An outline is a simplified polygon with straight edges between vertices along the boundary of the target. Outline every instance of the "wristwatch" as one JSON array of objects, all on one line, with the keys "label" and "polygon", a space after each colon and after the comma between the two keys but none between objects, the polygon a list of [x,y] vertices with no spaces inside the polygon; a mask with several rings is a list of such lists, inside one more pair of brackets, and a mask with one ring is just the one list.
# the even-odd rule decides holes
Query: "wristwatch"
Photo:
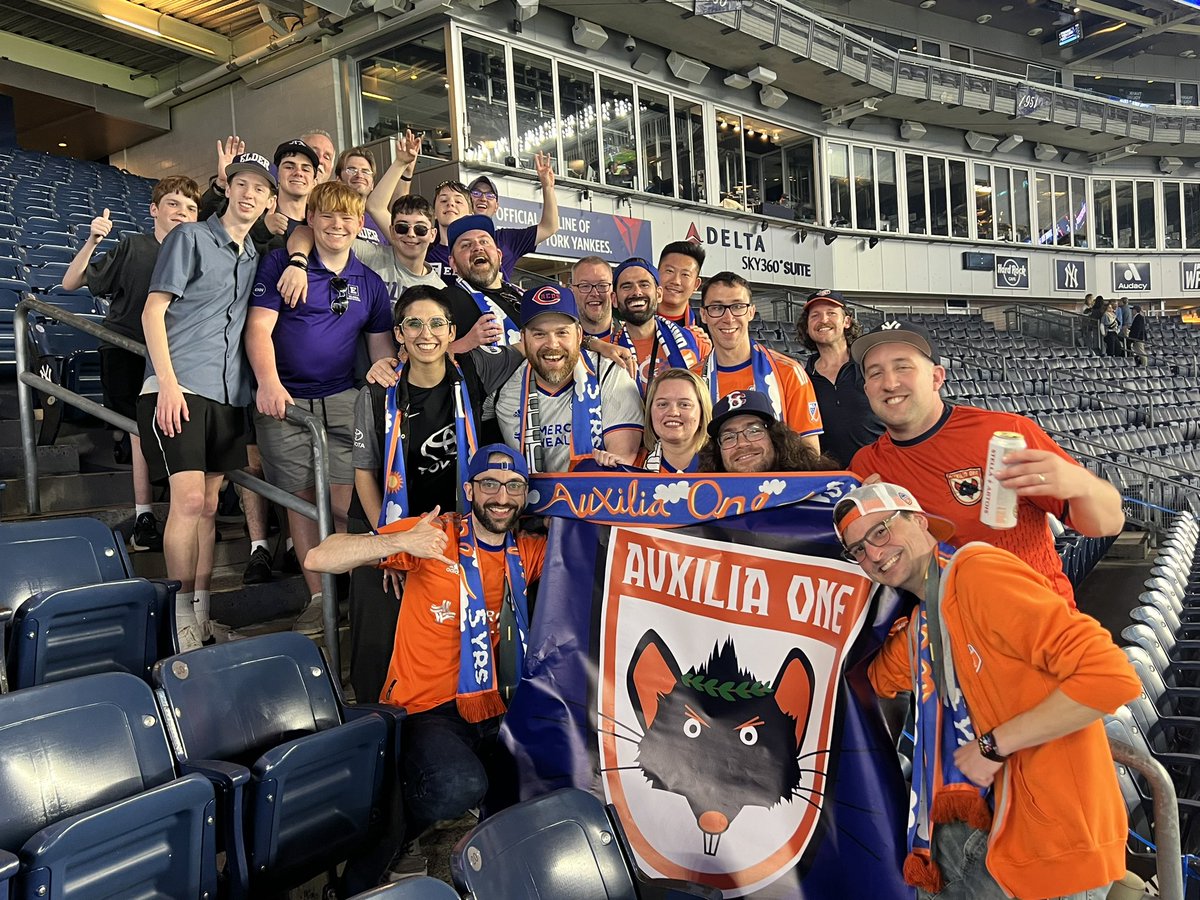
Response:
[{"label": "wristwatch", "polygon": [[1000,763],[1005,762],[1008,757],[999,753],[997,742],[992,731],[982,735],[978,739],[978,745],[982,756],[992,761]]}]

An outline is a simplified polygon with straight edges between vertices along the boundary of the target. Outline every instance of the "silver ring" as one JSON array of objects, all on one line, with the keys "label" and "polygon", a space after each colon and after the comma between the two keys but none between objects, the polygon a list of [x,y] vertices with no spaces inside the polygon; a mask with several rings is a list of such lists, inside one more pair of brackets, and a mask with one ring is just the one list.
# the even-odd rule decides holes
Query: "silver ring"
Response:
[{"label": "silver ring", "polygon": [[1037,473],[1041,484],[1045,484],[1047,480],[1044,473]]}]

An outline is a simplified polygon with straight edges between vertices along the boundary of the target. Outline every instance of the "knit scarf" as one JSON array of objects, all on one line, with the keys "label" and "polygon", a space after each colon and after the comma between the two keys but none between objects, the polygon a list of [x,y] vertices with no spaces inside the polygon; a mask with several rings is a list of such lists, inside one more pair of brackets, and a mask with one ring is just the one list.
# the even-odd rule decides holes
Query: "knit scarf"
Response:
[{"label": "knit scarf", "polygon": [[[683,368],[690,369],[698,363],[700,358],[699,345],[695,335],[686,328],[659,316],[655,316],[655,322],[657,330],[656,339],[652,346],[652,356],[660,358],[660,350],[665,351],[667,368]],[[636,380],[639,391],[644,397],[648,381],[658,372],[658,358],[649,360],[644,376],[633,338],[628,333],[628,327],[623,325],[613,338],[613,342],[629,350],[635,361]]]},{"label": "knit scarf", "polygon": [[517,343],[520,338],[520,326],[505,312],[503,308],[483,292],[475,289],[460,276],[457,281],[459,287],[471,296],[477,307],[482,315],[493,314],[502,327],[502,333],[495,346],[509,346]]},{"label": "knit scarf", "polygon": [[[767,350],[758,343],[752,340],[750,350],[750,360],[754,384],[753,389],[768,395],[778,421],[786,421],[779,385],[779,379],[775,364]],[[712,401],[714,406],[721,398],[718,382],[716,351],[710,353],[705,368],[704,377],[709,383]]]},{"label": "knit scarf", "polygon": [[[405,439],[407,435],[408,399],[408,364],[402,370],[398,381],[386,390],[385,455],[383,498],[378,523],[379,527],[412,515],[414,511],[408,506]],[[462,371],[458,364],[448,359],[448,363],[456,374],[454,389],[456,450],[460,499],[465,493],[461,487],[467,480],[467,463],[477,448],[474,414]],[[419,515],[429,510],[416,511]]]},{"label": "knit scarf", "polygon": [[948,635],[941,625],[942,571],[949,562],[954,549],[942,544],[935,552],[927,574],[925,597],[913,612],[915,620],[906,627],[915,701],[914,753],[908,834],[908,854],[902,870],[906,883],[935,894],[944,888],[943,874],[931,854],[935,826],[960,819],[975,829],[986,831],[991,828],[991,811],[988,799],[989,790],[976,787],[954,766],[954,752],[961,746],[976,739],[965,701],[955,677]]},{"label": "knit scarf", "polygon": [[[460,581],[460,655],[456,699],[457,710],[467,722],[477,722],[504,714],[505,704],[499,693],[496,662],[479,559],[480,551],[474,532],[472,515],[461,516],[458,553]],[[519,638],[514,644],[516,655],[516,672],[521,672],[527,643],[528,611],[525,573],[513,532],[506,533],[503,552],[505,564],[505,589],[504,602],[512,605]]]},{"label": "knit scarf", "polygon": [[[603,446],[603,428],[601,414],[601,390],[598,376],[587,360],[585,354],[581,354],[573,372],[571,404],[571,457],[573,461],[592,454]],[[532,407],[530,400],[538,397],[533,367],[527,364],[521,392],[518,420],[524,425],[523,441],[532,473],[541,471],[542,424],[539,415],[534,414],[541,401],[536,399]]]}]

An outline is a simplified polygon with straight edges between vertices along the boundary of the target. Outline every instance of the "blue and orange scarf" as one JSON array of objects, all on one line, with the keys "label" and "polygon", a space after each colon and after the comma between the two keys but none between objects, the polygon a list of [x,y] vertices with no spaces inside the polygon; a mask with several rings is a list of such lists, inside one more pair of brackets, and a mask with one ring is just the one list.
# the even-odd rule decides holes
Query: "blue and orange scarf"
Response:
[{"label": "blue and orange scarf", "polygon": [[665,351],[666,367],[691,369],[700,362],[701,355],[697,338],[688,328],[656,315],[657,338],[654,344],[653,354],[658,358],[649,361],[643,376],[642,361],[638,359],[635,343],[628,333],[628,326],[624,326],[609,340],[629,350],[635,361],[636,382],[640,393],[644,398],[648,382],[659,370],[658,363]]},{"label": "blue and orange scarf", "polygon": [[[751,341],[750,361],[754,383],[753,389],[767,395],[771,402],[778,421],[786,421],[781,392],[779,387],[780,379],[774,362],[767,350],[757,342]],[[709,354],[704,370],[703,376],[710,386],[711,398],[714,406],[721,398],[718,382],[716,351]]]},{"label": "blue and orange scarf", "polygon": [[[597,370],[593,370],[585,354],[581,353],[573,374],[571,405],[571,418],[572,422],[570,455],[572,461],[591,455],[595,450],[603,448],[603,426],[601,414],[601,390]],[[522,425],[523,443],[532,474],[541,470],[532,448],[543,441],[541,421],[535,428],[530,421],[530,393],[538,390],[532,366],[527,364],[521,391],[518,418]]]}]

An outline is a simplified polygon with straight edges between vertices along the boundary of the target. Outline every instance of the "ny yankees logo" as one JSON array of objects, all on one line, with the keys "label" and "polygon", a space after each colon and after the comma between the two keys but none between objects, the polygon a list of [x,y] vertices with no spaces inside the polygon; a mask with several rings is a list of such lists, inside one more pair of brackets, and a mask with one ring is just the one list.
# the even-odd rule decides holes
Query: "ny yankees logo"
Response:
[{"label": "ny yankees logo", "polygon": [[881,326],[881,330],[894,330],[902,328],[900,320],[892,320],[892,321],[883,323]]}]

